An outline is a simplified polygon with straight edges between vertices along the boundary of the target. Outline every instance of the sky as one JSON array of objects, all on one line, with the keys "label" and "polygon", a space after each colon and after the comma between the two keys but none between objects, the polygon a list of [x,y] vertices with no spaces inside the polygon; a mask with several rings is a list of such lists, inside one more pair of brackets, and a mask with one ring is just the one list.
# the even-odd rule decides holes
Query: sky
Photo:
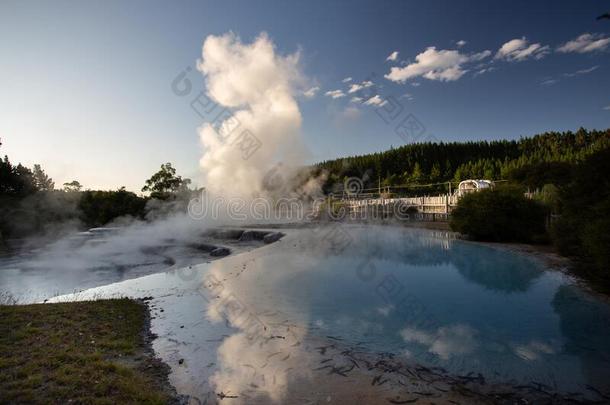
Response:
[{"label": "sky", "polygon": [[[198,66],[205,38],[231,35],[247,46],[265,34],[277,57],[294,59],[298,78],[289,82],[301,116],[299,135],[305,151],[304,162],[312,163],[331,158],[380,151],[417,141],[451,141],[513,139],[542,132],[610,127],[610,19],[596,20],[597,16],[610,11],[610,1],[315,1],[183,1],[179,2],[151,1],[3,1],[0,5],[0,153],[28,166],[39,163],[58,185],[76,179],[89,189],[115,189],[122,186],[137,192],[163,162],[172,162],[178,173],[201,185],[204,181],[200,160],[207,150],[197,131],[206,120],[191,107],[192,98],[207,88],[203,72]],[[175,90],[177,80],[187,78],[193,87],[186,95]]]}]

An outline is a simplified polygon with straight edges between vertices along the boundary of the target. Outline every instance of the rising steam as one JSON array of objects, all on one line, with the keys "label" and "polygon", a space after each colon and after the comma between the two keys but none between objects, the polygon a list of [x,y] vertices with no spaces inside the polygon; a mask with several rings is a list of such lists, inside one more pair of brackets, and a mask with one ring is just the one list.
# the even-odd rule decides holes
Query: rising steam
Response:
[{"label": "rising steam", "polygon": [[[301,114],[296,100],[297,86],[303,81],[298,66],[299,52],[285,56],[278,55],[271,39],[263,32],[251,44],[244,44],[233,32],[218,36],[208,36],[203,45],[202,58],[197,67],[205,76],[207,96],[232,113],[232,117],[216,123],[206,123],[198,131],[205,150],[200,162],[207,189],[217,195],[250,198],[264,193],[264,179],[269,170],[281,160],[287,170],[301,164],[303,159],[303,150],[300,139]],[[245,129],[260,141],[260,147],[246,159],[239,145],[239,136]],[[240,125],[227,136],[220,135],[217,127],[234,127],[236,122]]]}]

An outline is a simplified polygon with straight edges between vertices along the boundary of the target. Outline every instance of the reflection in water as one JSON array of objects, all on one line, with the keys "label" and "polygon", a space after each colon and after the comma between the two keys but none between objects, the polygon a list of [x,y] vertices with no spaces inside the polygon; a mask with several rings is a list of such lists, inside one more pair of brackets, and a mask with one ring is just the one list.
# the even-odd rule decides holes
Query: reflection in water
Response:
[{"label": "reflection in water", "polygon": [[580,367],[587,381],[593,386],[610,391],[610,308],[606,305],[600,305],[598,301],[574,285],[564,285],[558,289],[552,302],[553,308],[560,318],[559,324],[564,338],[563,351],[567,354],[575,356],[580,360]]},{"label": "reflection in water", "polygon": [[400,334],[406,342],[414,342],[429,346],[429,352],[434,353],[444,360],[448,360],[451,356],[460,355],[464,355],[472,353],[477,345],[476,336],[476,330],[468,326],[459,324],[440,328],[431,333],[424,330],[413,328],[406,328],[400,331]]},{"label": "reflection in water", "polygon": [[[456,240],[432,232],[386,227],[342,226],[338,229],[294,230],[276,244],[195,268],[189,274],[155,275],[93,290],[89,294],[120,293],[139,296],[154,295],[154,302],[166,310],[152,321],[154,332],[160,335],[155,347],[172,367],[172,380],[179,390],[205,401],[227,396],[243,403],[306,402],[314,394],[350,396],[350,390],[369,397],[371,403],[388,396],[390,383],[379,384],[394,370],[403,370],[397,364],[418,365],[399,375],[403,384],[425,372],[414,391],[421,391],[422,381],[438,378],[434,395],[448,395],[452,387],[443,384],[477,380],[480,385],[510,381],[512,386],[544,386],[545,391],[590,393],[587,384],[606,389],[610,376],[608,364],[610,309],[574,286],[560,273],[546,271],[540,264],[520,255]],[[456,377],[452,380],[433,370],[445,370]],[[342,232],[339,244],[328,235]]]},{"label": "reflection in water", "polygon": [[523,359],[528,361],[537,360],[544,354],[553,354],[557,351],[550,345],[541,342],[536,340],[532,340],[528,344],[515,346],[514,350],[517,355]]},{"label": "reflection in water", "polygon": [[[351,243],[338,250],[328,243],[319,244],[320,235],[303,231],[292,245],[259,257],[249,270],[230,283],[239,297],[247,297],[252,306],[259,308],[274,308],[283,312],[294,324],[306,324],[317,334],[339,336],[352,343],[365,342],[372,351],[389,351],[426,364],[442,367],[458,374],[481,372],[493,381],[513,379],[522,382],[536,381],[558,389],[581,390],[587,382],[587,378],[570,371],[579,359],[561,350],[564,337],[550,305],[558,288],[568,282],[561,274],[546,272],[540,263],[510,252],[440,237],[429,232],[389,228],[347,227]],[[608,377],[608,371],[599,370],[601,378]],[[215,266],[222,275],[223,261]],[[610,332],[603,335],[610,340]],[[597,346],[608,345],[600,341]]]},{"label": "reflection in water", "polygon": [[[227,274],[223,273],[223,266],[213,265],[203,280],[204,293],[210,297],[210,303],[207,308],[207,316],[209,320],[216,323],[226,321],[238,331],[223,341],[217,352],[219,368],[210,378],[210,383],[225,395],[238,392],[240,400],[271,400],[277,402],[282,400],[289,383],[289,373],[292,378],[308,369],[303,362],[308,358],[302,351],[301,343],[304,336],[304,330],[286,320],[281,321],[277,311],[267,311],[257,314],[250,302],[249,296],[235,288],[233,283],[226,281]],[[245,270],[247,266],[243,265],[241,270]]]},{"label": "reflection in water", "polygon": [[473,250],[473,246],[463,244],[455,247],[452,252],[451,262],[455,265],[460,273],[467,279],[491,290],[495,290],[505,292],[526,292],[531,286],[532,282],[542,275],[539,267],[526,257],[503,251],[496,251],[495,254],[480,254],[480,250],[490,248],[482,247]]}]

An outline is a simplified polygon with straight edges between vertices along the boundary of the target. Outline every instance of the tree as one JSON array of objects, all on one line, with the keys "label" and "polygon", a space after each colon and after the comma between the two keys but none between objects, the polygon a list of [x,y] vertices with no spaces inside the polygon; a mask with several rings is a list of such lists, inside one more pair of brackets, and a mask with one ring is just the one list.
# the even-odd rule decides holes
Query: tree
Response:
[{"label": "tree", "polygon": [[[430,181],[434,182],[452,180],[459,181],[471,178],[506,179],[511,172],[525,166],[540,165],[530,173],[530,168],[517,175],[525,180],[519,184],[534,183],[539,187],[548,184],[560,185],[565,173],[561,164],[570,166],[583,160],[591,154],[610,146],[610,129],[600,131],[580,129],[576,132],[549,132],[518,140],[479,141],[442,143],[423,143],[406,145],[386,151],[366,155],[354,156],[322,162],[314,166],[314,174],[318,175],[325,174],[326,180],[322,190],[333,190],[334,183],[340,182],[343,176],[362,178],[363,174],[371,170],[370,181],[365,182],[365,188],[377,187],[378,177],[389,178],[393,175],[400,175],[404,183],[423,182],[432,172],[435,163],[440,164],[441,178]],[[423,176],[411,176],[416,171],[416,162]],[[345,173],[345,167],[349,167],[349,173]],[[415,181],[413,177],[422,179]],[[404,172],[410,174],[405,177]]]},{"label": "tree", "polygon": [[430,172],[430,181],[435,182],[440,180],[441,178],[441,172],[440,167],[438,162],[435,162],[432,167],[431,171]]},{"label": "tree", "polygon": [[410,181],[414,183],[419,183],[423,181],[424,180],[424,176],[419,163],[417,162],[416,162],[410,177]]},{"label": "tree", "polygon": [[159,171],[152,175],[150,179],[146,180],[145,185],[142,189],[143,192],[150,192],[151,198],[162,199],[168,199],[172,194],[176,194],[180,192],[188,191],[188,186],[191,182],[191,180],[187,178],[183,178],[176,174],[176,170],[169,161],[168,163],[162,164]]},{"label": "tree", "polygon": [[0,194],[5,195],[11,194],[13,190],[14,176],[13,167],[8,158],[8,156],[5,156],[4,159],[0,159]]},{"label": "tree", "polygon": [[503,242],[533,242],[543,240],[546,234],[545,221],[547,214],[546,208],[538,202],[525,197],[521,189],[514,187],[497,187],[467,194],[460,199],[457,207],[453,210],[450,225],[452,230],[465,234],[476,240]]},{"label": "tree", "polygon": [[555,245],[562,254],[577,257],[581,265],[579,269],[585,275],[594,279],[605,286],[610,288],[610,234],[608,230],[610,226],[610,179],[604,174],[610,172],[610,147],[589,156],[574,168],[572,182],[560,190],[559,216],[552,226],[552,238]]},{"label": "tree", "polygon": [[68,183],[64,183],[63,186],[65,192],[77,192],[81,191],[82,187],[82,185],[77,180],[73,180],[73,181]]},{"label": "tree", "polygon": [[18,166],[13,166],[13,184],[12,184],[14,193],[21,196],[26,196],[36,192],[36,187],[33,176],[32,171],[28,168],[20,164],[16,165]]},{"label": "tree", "polygon": [[88,190],[83,192],[79,200],[78,205],[82,222],[91,227],[102,226],[120,217],[125,217],[125,216],[142,219],[144,218],[147,199],[125,190],[122,186],[118,191],[94,191]]},{"label": "tree", "polygon": [[52,179],[45,173],[39,164],[35,164],[33,170],[33,177],[34,183],[36,187],[39,191],[50,191],[54,189],[54,183]]},{"label": "tree", "polygon": [[540,188],[547,184],[553,184],[557,186],[561,186],[570,183],[572,176],[574,165],[566,162],[540,162],[538,163],[527,164],[519,167],[512,168],[506,171],[506,175],[507,179],[513,182],[522,184],[533,190]]},{"label": "tree", "polygon": [[453,176],[453,172],[451,162],[448,158],[445,163],[445,166],[444,179],[451,179]]}]

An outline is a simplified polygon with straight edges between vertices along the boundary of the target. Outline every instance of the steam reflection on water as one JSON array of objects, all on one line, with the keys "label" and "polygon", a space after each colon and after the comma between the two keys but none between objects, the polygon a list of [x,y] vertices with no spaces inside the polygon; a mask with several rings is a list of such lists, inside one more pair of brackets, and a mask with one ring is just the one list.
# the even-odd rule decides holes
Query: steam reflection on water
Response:
[{"label": "steam reflection on water", "polygon": [[603,391],[610,389],[610,308],[572,284],[570,280],[558,272],[545,270],[542,264],[522,255],[455,240],[430,231],[384,227],[341,226],[348,242],[337,245],[326,239],[329,230],[311,229],[290,230],[285,238],[269,246],[211,263],[144,277],[86,291],[79,297],[123,295],[139,297],[152,296],[153,330],[158,336],[154,348],[172,368],[171,380],[180,392],[202,400],[215,400],[218,394],[240,397],[235,401],[282,400],[308,397],[302,387],[315,382],[323,392],[325,381],[336,375],[345,386],[362,387],[371,385],[368,380],[362,384],[360,372],[354,365],[337,366],[336,359],[328,360],[331,349],[346,352],[348,347],[442,369],[459,376],[480,373],[490,382],[541,383],[553,390],[587,392],[587,383]]}]

